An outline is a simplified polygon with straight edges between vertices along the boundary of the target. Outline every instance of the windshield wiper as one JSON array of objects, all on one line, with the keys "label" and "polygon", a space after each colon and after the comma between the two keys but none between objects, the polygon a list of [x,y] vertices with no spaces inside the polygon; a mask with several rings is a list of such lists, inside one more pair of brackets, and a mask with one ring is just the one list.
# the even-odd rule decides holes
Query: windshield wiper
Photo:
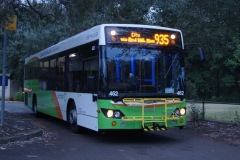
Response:
[{"label": "windshield wiper", "polygon": [[177,54],[176,54],[167,72],[164,77],[165,80],[169,72],[172,67],[177,56]]}]

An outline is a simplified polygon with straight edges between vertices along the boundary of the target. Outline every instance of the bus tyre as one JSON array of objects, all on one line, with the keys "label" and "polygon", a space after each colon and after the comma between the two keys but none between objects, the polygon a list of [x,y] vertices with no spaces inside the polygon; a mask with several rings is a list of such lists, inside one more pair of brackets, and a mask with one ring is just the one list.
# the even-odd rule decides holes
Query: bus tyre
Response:
[{"label": "bus tyre", "polygon": [[70,104],[70,108],[68,112],[68,121],[71,131],[75,133],[79,133],[80,132],[80,128],[77,124],[77,112],[76,107],[74,102],[73,102]]}]

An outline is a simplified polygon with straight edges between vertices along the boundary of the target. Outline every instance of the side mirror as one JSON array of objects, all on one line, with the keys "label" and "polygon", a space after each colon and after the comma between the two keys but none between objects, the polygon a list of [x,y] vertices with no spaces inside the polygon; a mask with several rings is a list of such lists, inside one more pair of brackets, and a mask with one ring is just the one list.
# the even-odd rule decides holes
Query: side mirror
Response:
[{"label": "side mirror", "polygon": [[[199,58],[201,61],[205,61],[206,59],[204,49],[202,47],[198,47]],[[194,43],[192,44],[185,45],[184,49],[185,47],[184,53],[187,57],[188,55],[187,49],[190,50],[197,47],[194,47],[199,44]]]},{"label": "side mirror", "polygon": [[205,58],[205,53],[203,48],[199,47],[198,48],[199,52],[200,60],[203,61],[207,58]]}]

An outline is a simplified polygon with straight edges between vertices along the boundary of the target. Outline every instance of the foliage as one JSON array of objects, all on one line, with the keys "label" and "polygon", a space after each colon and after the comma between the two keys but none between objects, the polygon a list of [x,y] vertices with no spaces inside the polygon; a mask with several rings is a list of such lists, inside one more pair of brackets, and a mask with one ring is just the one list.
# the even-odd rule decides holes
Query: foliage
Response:
[{"label": "foliage", "polygon": [[[237,61],[239,54],[240,25],[239,15],[240,15],[239,6],[240,8],[240,2],[236,0],[225,1],[221,0],[217,1],[202,1],[184,0],[178,1],[176,0],[171,3],[167,1],[158,1],[157,10],[159,11],[157,17],[156,24],[180,28],[183,32],[185,38],[186,50],[188,54],[185,61],[186,65],[187,78],[188,90],[188,98],[196,97],[199,99],[207,99],[214,96],[218,97],[222,96],[231,97],[235,97],[235,101],[240,100],[240,95],[238,92],[240,89],[240,78],[238,73],[239,67],[239,61]],[[207,61],[204,63],[200,62],[195,48],[199,45],[205,49]]]},{"label": "foliage", "polygon": [[24,94],[20,91],[18,91],[14,97],[14,101],[24,101]]},{"label": "foliage", "polygon": [[200,106],[197,106],[193,100],[190,104],[191,105],[187,108],[190,110],[189,113],[190,118],[192,122],[198,122],[198,121],[203,119],[204,115],[203,111],[200,109]]},{"label": "foliage", "polygon": [[[14,14],[18,16],[17,32],[8,31],[8,46],[7,69],[13,79],[18,80],[21,85],[23,84],[23,66],[25,57],[37,52],[66,38],[93,26],[104,23],[126,23],[149,24],[167,27],[174,27],[182,30],[184,37],[186,53],[185,61],[187,88],[187,97],[197,99],[206,99],[222,97],[235,98],[234,101],[239,101],[240,97],[240,74],[238,74],[240,67],[240,1],[236,0],[231,0],[227,1],[223,0],[214,1],[176,0],[169,1],[165,0],[130,0],[126,1],[122,0],[87,0],[6,0],[0,0],[0,24],[4,25],[4,20],[7,14],[13,15]],[[197,46],[203,47],[206,54],[206,62],[199,61]],[[0,43],[2,47],[2,38]],[[0,56],[0,63],[2,58]]]}]

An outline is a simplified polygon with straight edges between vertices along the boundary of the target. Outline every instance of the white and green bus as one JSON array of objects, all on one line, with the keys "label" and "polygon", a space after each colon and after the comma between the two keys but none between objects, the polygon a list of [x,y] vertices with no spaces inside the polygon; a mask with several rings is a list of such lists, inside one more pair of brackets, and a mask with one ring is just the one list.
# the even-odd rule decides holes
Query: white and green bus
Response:
[{"label": "white and green bus", "polygon": [[61,119],[68,122],[73,132],[80,132],[84,127],[98,132],[113,130],[140,130],[151,131],[164,130],[168,128],[176,127],[183,128],[186,124],[186,109],[185,90],[184,79],[185,81],[183,56],[184,46],[181,30],[156,26],[128,24],[102,24],[75,35],[35,54],[30,56],[25,59],[24,91],[25,91],[25,105],[33,110],[34,114],[43,113]]}]

